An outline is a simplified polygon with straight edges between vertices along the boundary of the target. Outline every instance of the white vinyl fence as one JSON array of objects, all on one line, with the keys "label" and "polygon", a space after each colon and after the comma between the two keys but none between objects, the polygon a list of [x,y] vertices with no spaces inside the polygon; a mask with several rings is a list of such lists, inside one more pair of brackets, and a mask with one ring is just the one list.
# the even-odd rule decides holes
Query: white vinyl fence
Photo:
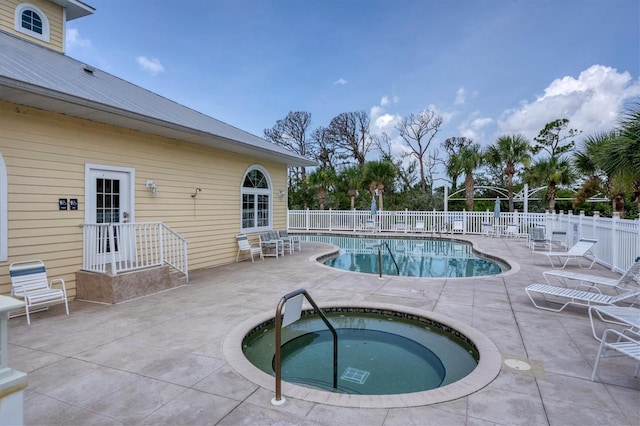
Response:
[{"label": "white vinyl fence", "polygon": [[494,227],[505,228],[510,224],[518,225],[519,232],[526,234],[532,226],[544,226],[549,240],[560,234],[565,245],[570,247],[582,237],[597,237],[598,242],[593,250],[599,264],[619,272],[626,271],[640,254],[640,219],[603,218],[597,213],[593,216],[585,216],[582,212],[578,215],[571,213],[535,213],[501,212],[497,218],[493,212],[411,211],[380,211],[373,217],[370,211],[356,210],[341,211],[335,210],[288,210],[287,226],[290,231],[345,232],[365,233],[370,232],[420,234],[426,233],[434,235],[453,232],[454,224],[461,227],[461,234],[482,234],[484,224],[490,224]]}]

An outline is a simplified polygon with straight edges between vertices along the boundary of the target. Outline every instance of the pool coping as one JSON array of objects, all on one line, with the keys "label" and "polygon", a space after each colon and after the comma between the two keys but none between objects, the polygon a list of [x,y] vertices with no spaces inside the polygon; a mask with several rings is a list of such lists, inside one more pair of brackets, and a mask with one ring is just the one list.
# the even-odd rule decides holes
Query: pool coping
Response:
[{"label": "pool coping", "polygon": [[[455,382],[439,388],[420,392],[385,395],[363,395],[341,394],[318,390],[282,381],[282,395],[290,398],[336,406],[359,408],[400,408],[429,405],[458,399],[476,392],[490,384],[498,375],[502,366],[502,356],[496,345],[484,334],[468,325],[447,316],[433,312],[394,304],[353,302],[339,303],[320,304],[320,308],[335,308],[339,307],[370,308],[384,310],[390,310],[432,319],[457,330],[471,340],[476,346],[480,355],[478,365],[470,374]],[[250,330],[272,319],[275,314],[275,310],[256,315],[244,321],[229,332],[223,344],[223,354],[230,366],[243,377],[259,386],[269,390],[275,389],[275,378],[256,367],[246,358],[242,350],[242,341]]]}]

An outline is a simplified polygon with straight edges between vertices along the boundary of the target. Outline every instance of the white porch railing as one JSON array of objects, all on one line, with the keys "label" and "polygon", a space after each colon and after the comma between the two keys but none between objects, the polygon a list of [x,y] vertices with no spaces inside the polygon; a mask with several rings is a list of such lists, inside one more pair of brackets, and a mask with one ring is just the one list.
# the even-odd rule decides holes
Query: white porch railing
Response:
[{"label": "white porch railing", "polygon": [[[596,256],[597,262],[615,271],[626,271],[640,254],[640,219],[602,218],[597,213],[591,217],[586,217],[582,212],[578,215],[571,213],[535,213],[501,212],[499,217],[494,217],[494,212],[410,211],[381,211],[373,218],[370,211],[304,210],[289,210],[288,215],[288,227],[289,231],[353,232],[365,234],[372,231],[367,221],[374,220],[373,232],[428,233],[434,234],[451,232],[453,223],[462,221],[464,234],[481,234],[483,230],[483,223],[490,223],[495,226],[505,227],[509,224],[517,224],[520,232],[525,234],[532,225],[544,225],[549,239],[561,232],[566,246],[571,246],[581,237],[594,237],[599,240],[593,251]],[[425,227],[418,231],[415,225],[421,221]]]},{"label": "white porch railing", "polygon": [[109,273],[115,275],[119,273],[167,264],[178,271],[184,274],[188,283],[187,241],[162,222],[148,222],[146,223],[83,224],[83,270],[101,273]]}]

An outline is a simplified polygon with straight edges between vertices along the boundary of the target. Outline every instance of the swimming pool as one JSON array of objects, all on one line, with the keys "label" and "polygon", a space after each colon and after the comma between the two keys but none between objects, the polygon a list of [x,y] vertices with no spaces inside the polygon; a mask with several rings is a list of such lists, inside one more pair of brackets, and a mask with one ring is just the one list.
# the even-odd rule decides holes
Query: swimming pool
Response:
[{"label": "swimming pool", "polygon": [[432,238],[411,239],[358,237],[327,235],[302,235],[302,240],[326,243],[337,246],[341,249],[338,255],[322,261],[325,265],[344,270],[374,274],[379,274],[378,250],[380,250],[382,261],[382,274],[415,277],[468,277],[496,275],[509,270],[509,266],[505,263],[485,256],[475,251],[470,243],[461,240]]},{"label": "swimming pool", "polygon": [[[476,348],[468,338],[457,331],[430,320],[387,310],[347,308],[324,309],[325,315],[335,328],[338,336],[337,388],[333,388],[333,338],[327,327],[318,316],[309,311],[298,321],[282,329],[282,377],[285,381],[328,391],[351,394],[374,395],[399,394],[425,391],[447,385],[463,378],[476,368],[479,356]],[[243,341],[243,350],[248,359],[257,367],[269,374],[274,374],[274,324],[270,321],[253,330]]]}]

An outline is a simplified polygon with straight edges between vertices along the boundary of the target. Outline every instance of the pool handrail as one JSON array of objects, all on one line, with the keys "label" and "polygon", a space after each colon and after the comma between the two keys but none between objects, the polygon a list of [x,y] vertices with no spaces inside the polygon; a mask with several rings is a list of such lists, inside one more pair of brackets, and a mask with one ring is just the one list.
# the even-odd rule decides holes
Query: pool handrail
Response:
[{"label": "pool handrail", "polygon": [[275,397],[271,401],[273,405],[280,405],[285,402],[281,391],[281,340],[282,318],[282,312],[285,305],[288,300],[299,295],[303,295],[312,306],[333,335],[333,388],[337,390],[337,378],[338,350],[337,333],[335,329],[331,324],[328,319],[308,293],[304,288],[300,288],[284,295],[280,300],[276,308],[275,321],[275,357],[274,361],[275,377]]}]

